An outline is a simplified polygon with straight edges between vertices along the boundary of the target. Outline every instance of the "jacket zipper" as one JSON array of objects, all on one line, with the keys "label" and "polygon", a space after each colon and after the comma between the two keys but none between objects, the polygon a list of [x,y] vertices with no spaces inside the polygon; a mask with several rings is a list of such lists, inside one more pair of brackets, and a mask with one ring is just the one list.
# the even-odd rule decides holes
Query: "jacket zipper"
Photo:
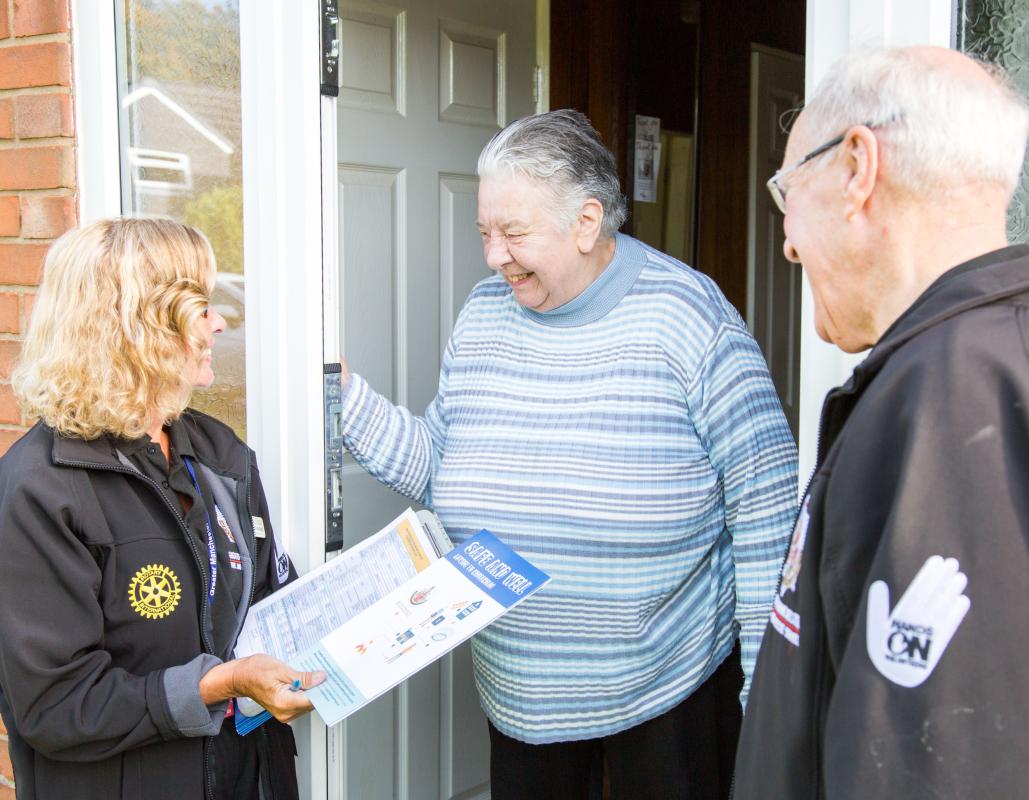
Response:
[{"label": "jacket zipper", "polygon": [[[251,555],[252,570],[251,583],[246,604],[247,612],[253,604],[257,581],[257,552],[256,537],[253,532],[253,526],[252,521],[249,525],[250,534],[247,542]],[[250,517],[251,489],[250,469],[248,467],[243,477],[244,484],[246,489],[246,506],[240,515],[241,535],[246,536],[248,525],[247,521]],[[211,742],[209,737],[204,750],[204,768],[207,781],[208,797],[214,800],[214,791],[211,781],[211,772],[208,765]],[[237,502],[237,512],[239,494],[236,492]],[[260,788],[260,770],[258,778]],[[238,637],[239,630],[235,633]],[[267,796],[272,800],[271,796]]]},{"label": "jacket zipper", "polygon": [[[825,655],[828,645],[824,624],[820,624],[817,645],[816,662],[817,666],[814,678],[814,717],[811,722],[812,726],[812,748],[814,752],[812,797],[819,800],[825,797],[824,777],[821,765],[823,744],[823,725],[825,698]],[[801,503],[806,499],[816,476],[825,463],[828,453],[822,451],[830,409],[832,402],[845,394],[852,393],[838,387],[832,390],[827,394],[819,420],[816,441],[816,463],[809,479]]]},{"label": "jacket zipper", "polygon": [[801,507],[805,498],[808,494],[811,486],[816,475],[823,462],[823,455],[821,451],[822,442],[824,437],[828,404],[835,395],[839,392],[839,388],[833,388],[826,396],[823,402],[822,412],[820,413],[819,422],[816,432],[816,462],[809,475],[806,483],[804,491],[801,495]]},{"label": "jacket zipper", "polygon": [[[258,546],[250,511],[251,507],[251,483],[249,466],[244,475],[244,483],[246,491],[246,504],[240,515],[241,533],[248,538],[248,544],[251,553],[252,573],[249,595],[247,601],[247,609],[252,608],[258,577]],[[269,786],[262,786],[262,779],[263,769],[259,769],[258,776],[258,788],[262,798],[266,797],[270,800],[274,800],[273,787]],[[258,731],[253,731],[254,736],[260,734],[266,747],[265,729],[263,725]]]}]

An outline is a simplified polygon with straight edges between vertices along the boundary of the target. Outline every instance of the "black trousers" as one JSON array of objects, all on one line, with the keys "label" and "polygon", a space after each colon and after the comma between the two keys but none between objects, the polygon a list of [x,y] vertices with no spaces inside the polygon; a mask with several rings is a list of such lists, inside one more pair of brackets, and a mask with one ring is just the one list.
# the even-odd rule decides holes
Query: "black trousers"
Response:
[{"label": "black trousers", "polygon": [[[597,739],[530,745],[506,736],[490,724],[491,752],[491,800],[599,800],[603,797],[618,800],[725,800],[729,797],[738,736],[742,719],[739,697],[743,679],[738,646],[706,682],[680,704],[664,714],[623,732]],[[604,791],[605,770],[608,792]]]}]

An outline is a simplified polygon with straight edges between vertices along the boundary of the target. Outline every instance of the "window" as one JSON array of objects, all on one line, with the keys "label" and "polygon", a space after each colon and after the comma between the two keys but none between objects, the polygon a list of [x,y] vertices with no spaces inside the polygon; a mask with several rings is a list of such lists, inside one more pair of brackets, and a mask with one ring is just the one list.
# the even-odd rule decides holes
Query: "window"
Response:
[{"label": "window", "polygon": [[194,394],[192,404],[228,423],[245,439],[245,344],[240,91],[239,26],[238,0],[116,0],[122,209],[125,215],[162,215],[190,224],[204,232],[211,242],[218,262],[218,277],[212,303],[226,320],[226,330],[214,339],[214,385]]},{"label": "window", "polygon": [[[1029,95],[1029,0],[957,0],[958,21],[956,32],[958,49],[979,55],[1004,67],[1009,73],[1024,95]],[[1008,237],[1011,242],[1029,242],[1029,156],[1028,156],[1008,214]]]}]

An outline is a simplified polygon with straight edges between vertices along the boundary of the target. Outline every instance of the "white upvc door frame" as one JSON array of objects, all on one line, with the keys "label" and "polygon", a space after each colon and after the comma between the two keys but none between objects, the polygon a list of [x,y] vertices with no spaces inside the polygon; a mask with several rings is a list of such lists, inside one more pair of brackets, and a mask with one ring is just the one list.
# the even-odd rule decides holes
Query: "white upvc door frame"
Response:
[{"label": "white upvc door frame", "polygon": [[[864,46],[928,44],[950,47],[952,42],[953,18],[953,0],[807,0],[805,92],[810,96],[833,62],[851,50]],[[800,440],[799,488],[802,492],[815,465],[819,421],[822,402],[828,390],[845,382],[865,354],[849,355],[819,339],[814,329],[814,308],[810,285],[805,274],[801,317]]]},{"label": "white upvc door frame", "polygon": [[[257,452],[274,525],[301,574],[324,561],[322,360],[323,356],[323,214],[319,4],[313,0],[301,2],[240,3],[244,235],[246,274],[246,359],[248,440]],[[323,800],[327,796],[326,729],[314,713],[294,724],[300,755],[298,768],[301,797]]]}]

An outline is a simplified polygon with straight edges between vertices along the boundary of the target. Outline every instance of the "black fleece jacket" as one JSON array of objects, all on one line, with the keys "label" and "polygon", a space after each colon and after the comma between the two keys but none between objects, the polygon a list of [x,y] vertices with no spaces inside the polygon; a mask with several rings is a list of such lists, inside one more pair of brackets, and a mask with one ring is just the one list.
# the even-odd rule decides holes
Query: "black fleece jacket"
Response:
[{"label": "black fleece jacket", "polygon": [[1029,649],[1029,249],[1022,245],[987,254],[945,273],[894,323],[845,385],[828,394],[822,414],[816,471],[806,496],[758,661],[738,752],[735,799],[1023,798],[1029,786],[1029,675],[1024,662]]},{"label": "black fleece jacket", "polygon": [[[91,441],[61,437],[40,422],[0,460],[0,708],[8,731],[19,799],[62,800],[69,798],[217,798],[234,795],[218,764],[225,747],[212,747],[213,737],[235,736],[231,719],[223,720],[227,703],[208,708],[199,700],[198,678],[229,654],[215,652],[206,589],[209,578],[207,554],[189,534],[176,503],[152,480],[139,473],[107,437]],[[190,409],[174,424],[183,428],[195,452],[197,473],[238,538],[245,587],[236,620],[240,626],[249,606],[295,576],[286,554],[276,548],[254,454],[226,425]],[[296,798],[295,749],[290,728],[271,720],[236,746],[255,747],[265,797]]]}]

